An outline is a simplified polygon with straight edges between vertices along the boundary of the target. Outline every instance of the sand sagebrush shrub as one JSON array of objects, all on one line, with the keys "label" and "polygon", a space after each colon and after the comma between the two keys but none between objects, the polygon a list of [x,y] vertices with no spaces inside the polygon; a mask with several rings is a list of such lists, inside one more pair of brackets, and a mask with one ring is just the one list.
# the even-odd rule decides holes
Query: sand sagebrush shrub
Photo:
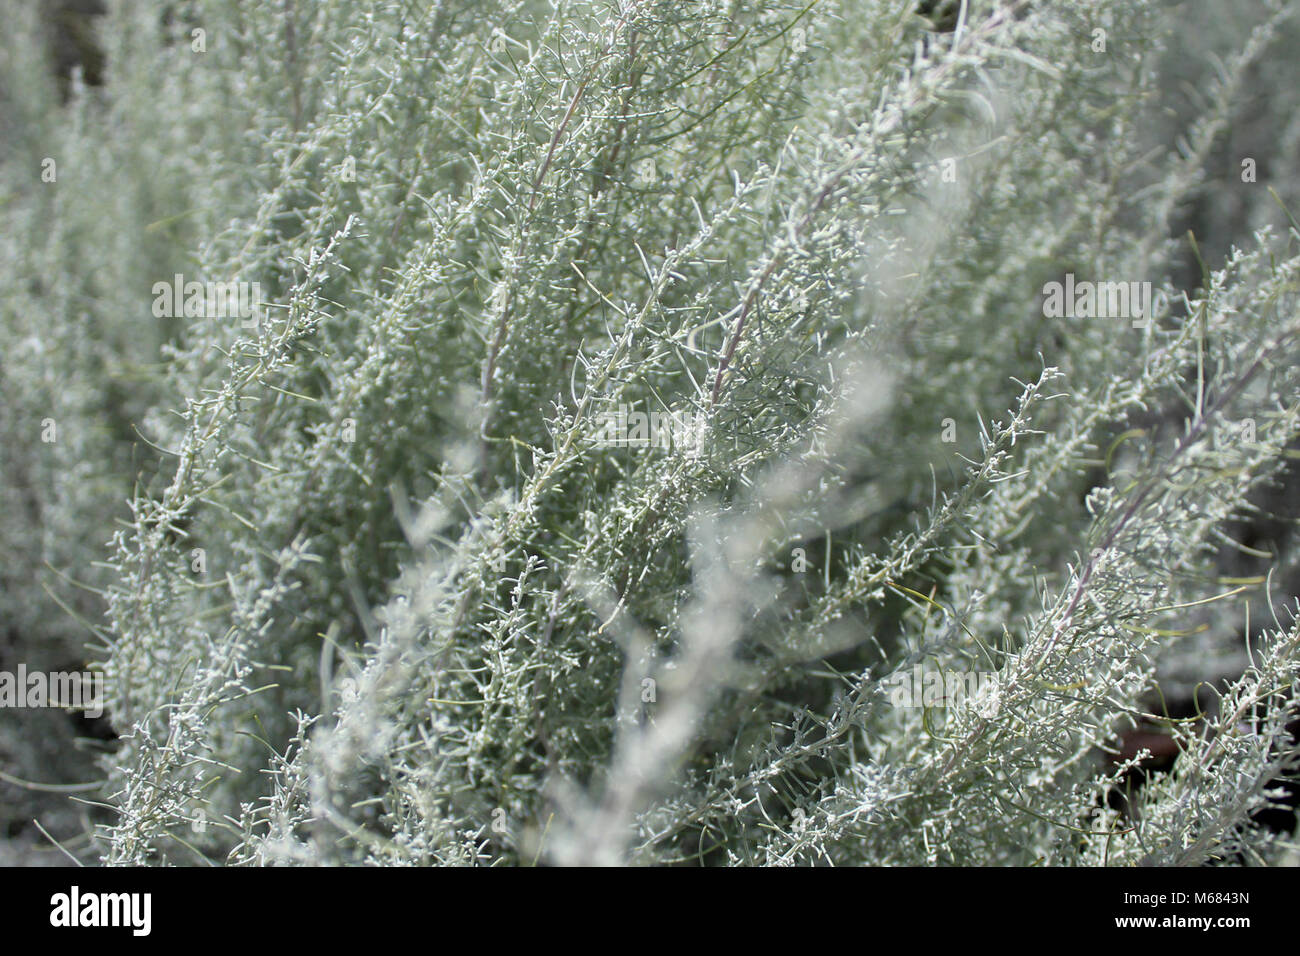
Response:
[{"label": "sand sagebrush shrub", "polygon": [[[117,744],[99,755],[91,811],[59,821],[70,851],[108,863],[284,863],[1167,864],[1286,861],[1294,846],[1253,821],[1297,770],[1295,473],[1300,325],[1293,121],[1260,157],[1234,154],[1251,90],[1266,82],[1269,115],[1293,115],[1297,23],[1283,2],[1208,3],[1231,27],[1195,31],[1182,3],[972,0],[951,23],[927,21],[905,0],[781,2],[191,2],[160,12],[116,3],[99,24],[105,85],[74,90],[66,107],[40,59],[30,5],[4,0],[3,84],[3,443],[5,659],[34,659],[53,645],[104,668]],[[1182,748],[1172,771],[1135,788],[1122,736],[1154,723]],[[258,307],[235,314],[166,290],[175,282],[257,290]],[[5,786],[50,777],[33,756],[19,756]],[[1051,285],[1097,295],[1056,314]],[[88,763],[65,762],[60,784],[89,778]],[[1184,48],[1203,52],[1206,67],[1189,77]],[[1194,701],[1193,717],[1170,711],[1171,695]]]}]

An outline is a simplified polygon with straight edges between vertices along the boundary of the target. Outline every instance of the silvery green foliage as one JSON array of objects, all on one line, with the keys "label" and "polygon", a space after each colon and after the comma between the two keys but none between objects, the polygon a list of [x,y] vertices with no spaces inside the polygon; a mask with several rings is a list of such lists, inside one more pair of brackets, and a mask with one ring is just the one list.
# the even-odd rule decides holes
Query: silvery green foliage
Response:
[{"label": "silvery green foliage", "polygon": [[[261,3],[207,0],[177,5],[171,20],[119,3],[102,24],[107,84],[58,108],[30,43],[5,40],[2,118],[16,145],[1,167],[14,228],[2,238],[4,513],[0,536],[15,560],[0,605],[17,650],[90,639],[108,678],[119,747],[99,760],[108,806],[84,853],[108,863],[295,863],[1157,864],[1284,860],[1288,842],[1250,824],[1295,765],[1297,553],[1289,530],[1271,553],[1235,542],[1241,525],[1283,511],[1297,446],[1298,239],[1281,170],[1300,150],[1290,126],[1252,183],[1223,145],[1257,71],[1270,76],[1279,116],[1293,116],[1296,67],[1280,54],[1300,31],[1285,3],[1207,3],[1231,24],[1184,105],[1184,5],[1134,0],[973,0],[950,32],[932,31],[905,0]],[[227,317],[153,318],[151,287],[172,277],[259,283],[266,305],[255,329]],[[1045,318],[1041,290],[1067,273],[1098,281],[1151,281],[1157,293],[1145,318]],[[1184,746],[1175,769],[1117,803],[1129,767],[1106,758],[1141,719],[1160,721]],[[889,680],[918,667],[993,675],[981,696],[939,708],[893,706]],[[699,421],[698,445],[608,447],[601,429],[619,406]],[[1185,212],[1227,193],[1238,235],[1187,238]],[[1165,717],[1158,693],[1175,687],[1197,700],[1196,719]],[[30,10],[5,0],[17,36],[35,36]],[[57,185],[39,180],[44,156],[58,159]],[[58,442],[41,442],[40,421],[60,421]]]}]

